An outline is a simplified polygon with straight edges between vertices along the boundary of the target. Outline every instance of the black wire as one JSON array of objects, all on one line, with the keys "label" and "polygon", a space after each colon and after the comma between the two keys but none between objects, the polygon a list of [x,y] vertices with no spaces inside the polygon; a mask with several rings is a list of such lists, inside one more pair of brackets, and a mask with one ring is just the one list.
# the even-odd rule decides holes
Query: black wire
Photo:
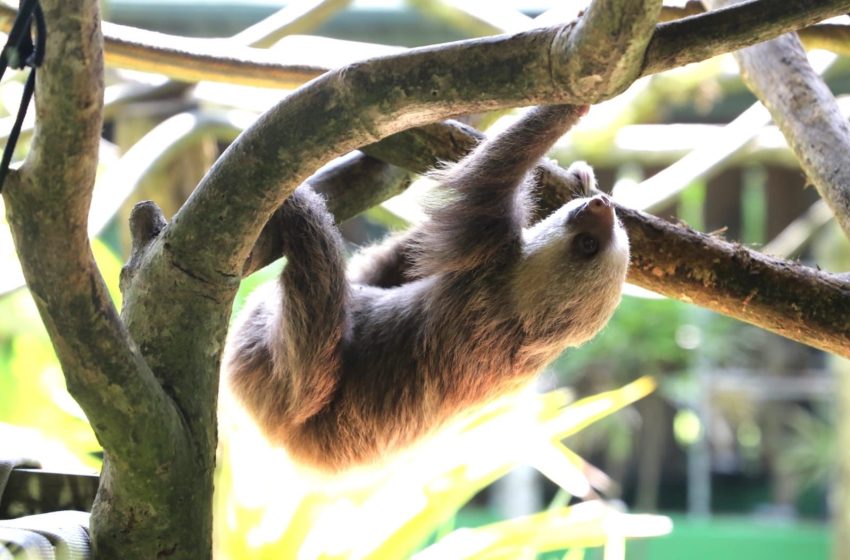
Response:
[{"label": "black wire", "polygon": [[[22,69],[27,66],[32,68],[27,78],[15,121],[5,146],[0,164],[0,193],[3,187],[28,108],[34,94],[36,68],[43,63],[46,39],[46,27],[43,12],[37,0],[22,0],[6,44],[0,54],[0,80],[8,67]],[[32,26],[35,22],[35,43],[32,37]]]},{"label": "black wire", "polygon": [[21,52],[22,50],[27,51],[32,50],[32,43],[29,31],[30,31],[33,12],[38,4],[38,0],[23,0],[20,5],[16,18],[10,31],[8,37],[7,42],[0,56],[0,65],[2,65],[1,77],[7,66],[18,69],[23,69],[30,52]]},{"label": "black wire", "polygon": [[32,70],[27,79],[19,106],[15,122],[10,133],[0,161],[0,192],[2,192],[2,186],[8,173],[10,164],[14,153],[15,146],[19,137],[24,119],[35,88],[35,70]]}]

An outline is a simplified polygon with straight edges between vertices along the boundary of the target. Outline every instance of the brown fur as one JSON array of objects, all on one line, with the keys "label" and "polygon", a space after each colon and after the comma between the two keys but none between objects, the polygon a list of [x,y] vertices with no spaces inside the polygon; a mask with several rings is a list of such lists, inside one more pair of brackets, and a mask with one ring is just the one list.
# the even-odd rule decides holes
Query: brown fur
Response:
[{"label": "brown fur", "polygon": [[[300,187],[284,204],[277,217],[288,261],[279,283],[253,298],[229,338],[225,364],[231,388],[271,440],[284,446],[295,460],[329,473],[375,461],[418,440],[466,408],[488,401],[525,383],[564,348],[584,342],[602,328],[618,303],[628,261],[627,239],[606,198],[574,200],[528,230],[526,173],[583,112],[583,107],[557,106],[534,109],[508,130],[484,143],[462,162],[438,174],[451,200],[433,212],[428,222],[402,241],[413,256],[410,278],[404,281],[386,274],[400,252],[379,248],[347,279],[340,238],[322,199],[307,187]],[[587,194],[595,181],[588,166],[575,163],[571,171]],[[576,234],[594,235],[601,247],[596,255],[583,254]]]}]

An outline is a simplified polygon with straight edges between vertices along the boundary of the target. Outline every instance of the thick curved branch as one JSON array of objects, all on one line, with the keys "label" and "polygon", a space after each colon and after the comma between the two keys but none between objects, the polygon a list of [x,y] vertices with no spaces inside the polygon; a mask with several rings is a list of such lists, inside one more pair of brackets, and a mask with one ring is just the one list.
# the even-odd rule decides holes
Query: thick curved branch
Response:
[{"label": "thick curved branch", "polygon": [[850,239],[850,167],[845,162],[850,149],[850,127],[843,116],[833,95],[823,80],[812,68],[797,36],[788,34],[738,52],[734,54],[741,68],[743,80],[768,109],[808,177],[832,210],[845,235]]},{"label": "thick curved branch", "polygon": [[[522,105],[549,103],[582,103],[599,96],[596,87],[581,91],[567,91],[561,79],[572,56],[581,56],[572,49],[565,25],[512,35],[435,46],[370,60],[326,74],[294,93],[256,122],[222,156],[166,231],[167,245],[174,261],[209,282],[229,281],[239,276],[254,240],[268,217],[300,182],[329,159],[398,131],[456,114]],[[833,12],[850,9],[850,0],[829,3]],[[795,20],[783,13],[778,33]],[[222,259],[217,267],[212,267],[214,247]],[[804,11],[795,18],[806,23],[813,17]],[[587,73],[605,74],[605,68],[586,68]],[[824,9],[810,6],[808,10],[823,16]],[[573,84],[594,85],[578,77]],[[553,44],[564,45],[568,50],[552,50]],[[588,47],[579,40],[575,49]]]},{"label": "thick curved branch", "polygon": [[[38,72],[36,104],[37,124],[30,154],[4,192],[9,221],[26,280],[58,355],[70,391],[85,410],[102,445],[119,454],[132,454],[152,468],[163,456],[155,456],[161,442],[173,438],[179,423],[175,409],[154,378],[114,308],[92,256],[87,235],[87,219],[96,170],[101,127],[103,77],[98,2],[94,0],[42,0],[48,30],[45,62]],[[149,445],[151,456],[144,456],[137,447]],[[149,425],[148,431],[138,432],[138,425]]]},{"label": "thick curved branch", "polygon": [[[116,67],[163,74],[173,79],[186,82],[205,80],[273,88],[291,89],[311,80],[329,69],[325,65],[305,64],[283,64],[262,50],[239,47],[221,39],[191,39],[112,24],[104,22],[104,32],[107,64]],[[723,54],[849,11],[850,1],[828,0],[816,3],[796,0],[791,4],[769,0],[752,0],[743,6],[734,6],[719,14],[705,13],[658,25],[648,48],[641,75],[648,75]],[[8,31],[15,14],[15,8],[3,2],[0,6],[0,29]],[[821,29],[817,26],[806,33],[819,38],[835,32]]]}]

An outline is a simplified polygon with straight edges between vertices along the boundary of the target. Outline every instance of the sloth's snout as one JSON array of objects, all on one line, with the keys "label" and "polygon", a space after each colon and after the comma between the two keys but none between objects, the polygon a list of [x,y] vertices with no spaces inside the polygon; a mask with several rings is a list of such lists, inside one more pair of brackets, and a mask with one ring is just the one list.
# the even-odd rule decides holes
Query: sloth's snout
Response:
[{"label": "sloth's snout", "polygon": [[609,198],[604,194],[600,194],[589,199],[579,213],[585,212],[590,214],[592,217],[591,219],[600,221],[602,225],[609,228],[613,226],[614,220],[614,210],[613,205]]},{"label": "sloth's snout", "polygon": [[614,208],[610,199],[605,194],[599,194],[590,198],[576,210],[573,218],[576,224],[581,228],[588,227],[593,229],[612,230],[615,218]]},{"label": "sloth's snout", "polygon": [[598,194],[588,199],[576,209],[569,222],[569,227],[586,236],[592,236],[597,242],[600,249],[608,245],[612,238],[615,221],[615,214],[613,204],[605,194]]}]

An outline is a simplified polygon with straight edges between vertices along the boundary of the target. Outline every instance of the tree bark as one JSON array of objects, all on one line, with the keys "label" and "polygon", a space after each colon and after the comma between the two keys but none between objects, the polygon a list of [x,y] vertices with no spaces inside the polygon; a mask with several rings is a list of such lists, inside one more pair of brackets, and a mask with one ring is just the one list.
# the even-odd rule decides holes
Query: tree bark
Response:
[{"label": "tree bark", "polygon": [[[192,321],[175,317],[148,317],[130,304],[121,318],[110,299],[92,255],[87,234],[87,218],[95,176],[102,123],[103,63],[97,0],[41,0],[48,30],[44,65],[38,71],[36,103],[37,124],[30,154],[20,169],[9,176],[3,192],[8,219],[27,283],[45,324],[66,377],[68,389],[86,413],[104,451],[104,465],[90,523],[95,554],[103,558],[209,557],[211,550],[211,504],[216,428],[217,355],[229,316],[228,305],[218,304],[220,320],[214,339],[201,357],[186,340],[203,333],[214,314],[202,312]],[[192,365],[178,370],[183,376],[201,370],[191,394],[166,384],[162,369],[177,369],[179,362],[164,363],[154,349],[138,343],[133,323],[140,315],[145,322],[160,321],[156,328],[174,335],[169,342],[171,351]],[[175,298],[186,282],[176,284]]]}]

